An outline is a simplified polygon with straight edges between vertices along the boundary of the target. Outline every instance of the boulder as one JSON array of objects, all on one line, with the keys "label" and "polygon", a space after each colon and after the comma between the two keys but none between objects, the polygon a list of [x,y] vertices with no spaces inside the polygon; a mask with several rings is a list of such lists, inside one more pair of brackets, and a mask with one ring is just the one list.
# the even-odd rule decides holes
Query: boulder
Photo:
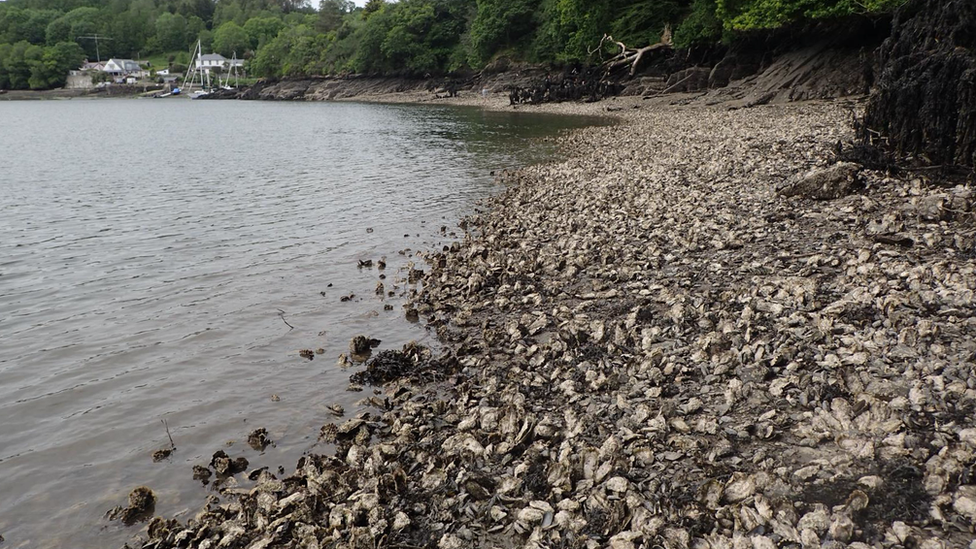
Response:
[{"label": "boulder", "polygon": [[818,168],[796,176],[787,181],[777,189],[779,194],[789,197],[795,196],[820,200],[831,200],[848,195],[860,185],[859,175],[862,167],[858,164],[847,162],[840,162],[826,168]]}]

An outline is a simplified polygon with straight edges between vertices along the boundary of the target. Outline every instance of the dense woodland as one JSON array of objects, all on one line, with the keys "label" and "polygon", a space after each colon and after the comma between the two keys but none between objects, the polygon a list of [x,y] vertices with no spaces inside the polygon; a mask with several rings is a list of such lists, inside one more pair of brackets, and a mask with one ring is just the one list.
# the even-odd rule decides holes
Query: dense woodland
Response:
[{"label": "dense woodland", "polygon": [[666,25],[674,29],[674,43],[679,47],[733,40],[739,33],[775,28],[800,21],[890,10],[905,0],[401,0],[397,2],[369,0],[363,9],[346,0],[322,0],[318,7],[299,0],[0,0],[0,89],[42,89],[62,86],[67,71],[86,59],[117,57],[141,59],[162,54],[168,63],[187,64],[189,49],[201,39],[204,50],[246,58],[252,75],[263,77],[356,73],[369,74],[433,75],[480,69],[502,55],[513,60],[560,65],[591,62],[605,32],[630,46],[638,47],[658,41]]}]

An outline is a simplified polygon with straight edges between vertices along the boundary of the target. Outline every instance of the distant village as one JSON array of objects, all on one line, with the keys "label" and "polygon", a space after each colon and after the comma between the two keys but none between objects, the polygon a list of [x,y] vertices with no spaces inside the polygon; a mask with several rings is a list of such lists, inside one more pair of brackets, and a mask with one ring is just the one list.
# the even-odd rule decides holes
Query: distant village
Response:
[{"label": "distant village", "polygon": [[[184,77],[184,73],[174,73],[169,68],[157,69],[148,62],[129,59],[112,58],[106,61],[86,62],[77,70],[71,70],[64,88],[71,89],[89,89],[114,84],[146,85],[153,84],[162,84],[168,87],[178,86]],[[227,73],[233,70],[244,71],[244,59],[229,59],[218,53],[200,55],[193,62],[197,70],[209,76],[211,72]]]}]

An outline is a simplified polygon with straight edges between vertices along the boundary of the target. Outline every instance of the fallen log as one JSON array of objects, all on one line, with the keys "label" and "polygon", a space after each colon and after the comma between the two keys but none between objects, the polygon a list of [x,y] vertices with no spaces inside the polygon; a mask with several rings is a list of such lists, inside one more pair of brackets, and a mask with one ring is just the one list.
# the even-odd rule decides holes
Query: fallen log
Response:
[{"label": "fallen log", "polygon": [[672,47],[671,32],[667,26],[662,34],[660,42],[639,48],[630,48],[622,42],[615,40],[610,34],[605,34],[596,48],[589,51],[590,55],[602,51],[607,42],[619,48],[620,52],[613,57],[605,61],[601,65],[604,70],[604,74],[608,76],[622,67],[629,67],[628,74],[634,76],[639,65],[644,56],[651,52],[658,50],[670,50]]}]

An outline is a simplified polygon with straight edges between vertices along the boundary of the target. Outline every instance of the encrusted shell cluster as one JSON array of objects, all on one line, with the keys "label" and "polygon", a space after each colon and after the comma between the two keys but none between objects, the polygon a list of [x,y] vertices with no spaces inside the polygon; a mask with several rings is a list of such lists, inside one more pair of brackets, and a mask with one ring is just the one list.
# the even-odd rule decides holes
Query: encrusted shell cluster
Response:
[{"label": "encrusted shell cluster", "polygon": [[293,474],[282,479],[262,470],[254,487],[230,489],[188,525],[157,519],[150,547],[547,547],[708,549],[970,547],[976,516],[976,328],[973,194],[968,186],[946,186],[859,169],[859,187],[840,197],[783,196],[775,191],[797,174],[833,165],[835,143],[851,138],[846,104],[805,104],[730,111],[701,107],[642,109],[621,125],[583,130],[560,138],[566,160],[506,173],[507,189],[482,213],[467,220],[464,242],[430,256],[416,310],[436,328],[445,347],[442,382],[424,385],[392,380],[375,408],[321,432],[333,455],[304,457]]}]

